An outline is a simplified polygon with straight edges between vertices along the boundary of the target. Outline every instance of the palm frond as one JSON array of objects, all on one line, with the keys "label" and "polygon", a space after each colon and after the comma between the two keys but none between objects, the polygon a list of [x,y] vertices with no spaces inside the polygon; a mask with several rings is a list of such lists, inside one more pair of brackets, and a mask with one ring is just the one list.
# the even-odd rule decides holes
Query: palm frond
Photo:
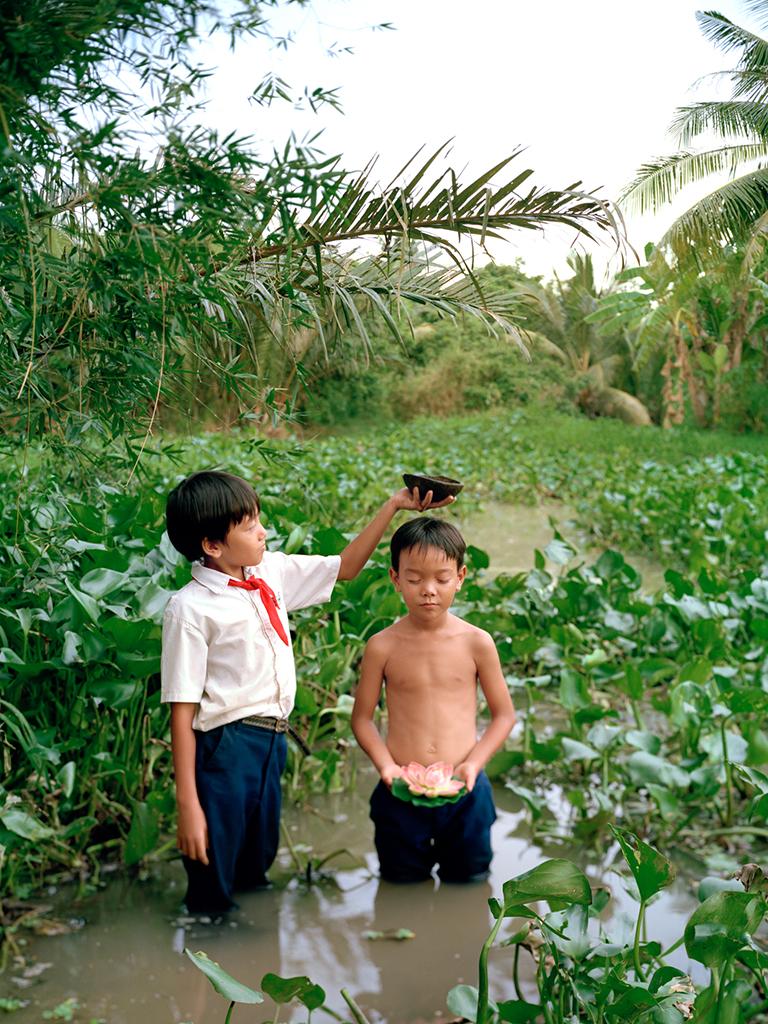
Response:
[{"label": "palm frond", "polygon": [[725,73],[732,82],[734,99],[743,99],[754,102],[765,102],[768,92],[768,76],[764,68],[737,68]]},{"label": "palm frond", "polygon": [[564,338],[566,327],[566,314],[565,309],[559,298],[550,287],[532,282],[528,282],[518,286],[515,293],[524,304],[534,309],[540,317],[546,322],[548,335],[551,339],[560,341]]},{"label": "palm frond", "polygon": [[730,100],[703,102],[690,106],[678,108],[674,119],[670,126],[670,133],[677,137],[681,145],[687,146],[697,137],[706,132],[715,132],[724,139],[731,138],[754,142],[756,138],[768,144],[768,104],[763,102]]},{"label": "palm frond", "polygon": [[703,35],[725,52],[736,50],[742,50],[741,67],[758,68],[768,68],[768,42],[758,35],[736,24],[716,11],[701,11],[695,14]]},{"label": "palm frond", "polygon": [[764,28],[768,29],[768,2],[765,0],[743,0],[746,10],[752,14],[760,25]]},{"label": "palm frond", "polygon": [[696,203],[673,223],[661,241],[660,246],[669,246],[683,262],[694,252],[698,261],[703,263],[711,256],[722,256],[722,245],[739,243],[749,236],[754,225],[768,210],[768,170],[761,168],[724,184]]},{"label": "palm frond", "polygon": [[636,368],[641,371],[653,356],[665,347],[671,328],[669,310],[661,304],[650,309],[644,318],[637,333],[636,341],[637,345]]},{"label": "palm frond", "polygon": [[740,270],[741,275],[746,275],[752,272],[760,258],[765,252],[768,241],[768,210],[751,226],[750,231],[745,241]]},{"label": "palm frond", "polygon": [[429,181],[427,174],[444,147],[427,158],[406,182],[381,190],[370,182],[371,163],[359,177],[327,196],[321,195],[313,207],[287,225],[283,218],[279,242],[266,230],[247,256],[250,262],[314,247],[375,237],[439,245],[461,264],[464,260],[456,243],[461,237],[483,247],[489,239],[499,239],[502,231],[517,228],[540,230],[550,224],[565,225],[592,239],[597,232],[608,232],[620,247],[625,235],[620,215],[612,206],[592,193],[581,191],[579,181],[560,190],[531,187],[526,184],[533,171],[526,168],[499,185],[493,182],[519,154],[519,150],[465,185],[450,167]]},{"label": "palm frond", "polygon": [[[295,265],[288,283],[278,257],[257,261],[248,268],[246,282],[251,300],[258,304],[263,322],[270,324],[276,340],[285,344],[296,329],[305,326],[337,336],[352,330],[371,352],[374,344],[370,332],[372,318],[382,320],[395,338],[401,342],[415,307],[427,307],[446,317],[468,316],[480,320],[491,333],[502,333],[510,337],[524,354],[528,354],[516,323],[520,321],[520,303],[507,291],[479,291],[475,280],[460,273],[455,265],[440,265],[437,252],[410,253],[407,263],[383,254],[361,258],[329,249],[324,255],[321,269],[311,260]],[[292,295],[293,316],[288,317],[278,308],[287,289]]]},{"label": "palm frond", "polygon": [[525,333],[527,339],[534,350],[552,358],[563,364],[568,364],[568,356],[557,344],[545,335],[540,332],[529,331]]},{"label": "palm frond", "polygon": [[641,213],[655,210],[663,204],[671,201],[683,187],[712,175],[722,173],[735,174],[739,167],[747,163],[768,158],[768,141],[727,145],[701,152],[686,151],[659,158],[641,167],[635,178],[622,193],[620,202]]}]

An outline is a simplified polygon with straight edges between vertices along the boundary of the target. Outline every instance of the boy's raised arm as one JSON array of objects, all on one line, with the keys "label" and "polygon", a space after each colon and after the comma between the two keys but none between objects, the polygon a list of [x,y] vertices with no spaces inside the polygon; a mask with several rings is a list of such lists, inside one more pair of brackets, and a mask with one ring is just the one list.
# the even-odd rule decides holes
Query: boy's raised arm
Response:
[{"label": "boy's raised arm", "polygon": [[361,663],[361,671],[351,718],[352,729],[358,743],[372,761],[386,785],[391,786],[392,780],[400,774],[400,768],[394,760],[373,721],[382,689],[386,659],[386,647],[379,637],[374,637],[367,643]]},{"label": "boy's raised arm", "polygon": [[388,499],[370,522],[345,548],[341,553],[341,564],[338,579],[343,580],[353,579],[360,573],[378,544],[392,519],[398,510],[421,511],[439,508],[452,503],[455,498],[449,497],[438,503],[431,503],[432,491],[427,492],[423,501],[419,498],[419,492],[416,488],[411,492],[407,488],[403,488]]},{"label": "boy's raised arm", "polygon": [[484,733],[465,760],[454,769],[457,777],[464,778],[468,791],[473,789],[477,776],[494,752],[502,745],[515,723],[516,717],[514,708],[502,670],[496,646],[489,633],[481,632],[475,640],[475,658],[479,683],[486,700],[491,717],[491,721]]}]

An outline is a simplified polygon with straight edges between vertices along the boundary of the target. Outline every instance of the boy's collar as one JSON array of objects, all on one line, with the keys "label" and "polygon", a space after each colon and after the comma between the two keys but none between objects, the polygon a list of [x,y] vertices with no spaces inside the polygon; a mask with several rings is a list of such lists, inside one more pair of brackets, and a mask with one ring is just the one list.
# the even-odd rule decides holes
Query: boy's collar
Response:
[{"label": "boy's collar", "polygon": [[[223,592],[228,591],[231,575],[206,566],[199,561],[192,563],[192,578],[214,592]],[[252,566],[246,566],[242,568],[246,578],[257,574],[258,567]]]}]

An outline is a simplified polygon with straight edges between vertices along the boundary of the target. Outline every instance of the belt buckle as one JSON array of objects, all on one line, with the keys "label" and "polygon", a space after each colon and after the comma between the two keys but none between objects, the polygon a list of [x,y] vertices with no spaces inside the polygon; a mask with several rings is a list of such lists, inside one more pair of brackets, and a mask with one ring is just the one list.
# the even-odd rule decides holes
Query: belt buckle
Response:
[{"label": "belt buckle", "polygon": [[286,733],[289,728],[289,724],[287,719],[277,718],[274,725],[275,731],[278,733]]}]

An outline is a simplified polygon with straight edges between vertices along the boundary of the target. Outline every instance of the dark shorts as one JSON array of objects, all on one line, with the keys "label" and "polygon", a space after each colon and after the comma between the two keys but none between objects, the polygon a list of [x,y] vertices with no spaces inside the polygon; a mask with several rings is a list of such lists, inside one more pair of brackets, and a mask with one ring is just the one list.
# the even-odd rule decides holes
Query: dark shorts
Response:
[{"label": "dark shorts", "polygon": [[275,859],[278,847],[281,804],[281,776],[286,761],[287,747],[285,735],[236,722],[204,732],[196,732],[196,784],[199,799],[206,817],[209,842],[209,866],[183,857],[188,877],[188,887],[185,902],[189,912],[222,913],[236,906],[232,896],[234,892],[262,887],[267,884],[267,871]]},{"label": "dark shorts", "polygon": [[434,808],[416,806],[394,797],[381,780],[374,790],[370,802],[370,815],[375,827],[375,841],[382,879],[395,882],[415,882],[429,879],[433,868],[437,864],[439,877],[446,882],[466,882],[486,877],[492,857],[490,829],[496,818],[491,786],[485,774],[481,772],[472,791],[456,803]]}]

